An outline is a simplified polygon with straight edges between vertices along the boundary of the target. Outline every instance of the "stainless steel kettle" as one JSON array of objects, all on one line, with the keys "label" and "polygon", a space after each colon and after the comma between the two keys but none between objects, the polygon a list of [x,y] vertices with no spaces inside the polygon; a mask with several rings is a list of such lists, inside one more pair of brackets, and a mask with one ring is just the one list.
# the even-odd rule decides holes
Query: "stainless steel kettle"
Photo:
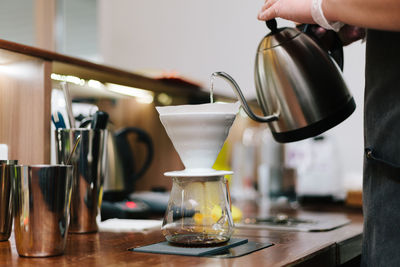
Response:
[{"label": "stainless steel kettle", "polygon": [[[154,151],[152,139],[148,133],[142,129],[134,127],[127,127],[114,132],[110,127],[112,127],[109,123],[109,131],[107,147],[107,171],[105,176],[103,200],[110,201],[121,201],[125,199],[134,191],[135,183],[149,168],[153,158]],[[139,170],[135,169],[135,158],[128,137],[132,135],[137,137],[135,142],[144,144],[145,152],[143,163]]]},{"label": "stainless steel kettle", "polygon": [[277,28],[276,20],[266,22],[271,32],[263,38],[258,47],[255,62],[255,82],[258,102],[265,116],[255,115],[247,103],[239,87],[232,77],[223,72],[215,72],[211,76],[224,78],[231,84],[244,110],[251,119],[260,122],[268,122],[275,140],[282,143],[296,141],[318,135],[342,122],[355,111],[355,102],[347,87],[339,69],[327,52],[322,49],[313,39],[303,32],[296,28]]}]

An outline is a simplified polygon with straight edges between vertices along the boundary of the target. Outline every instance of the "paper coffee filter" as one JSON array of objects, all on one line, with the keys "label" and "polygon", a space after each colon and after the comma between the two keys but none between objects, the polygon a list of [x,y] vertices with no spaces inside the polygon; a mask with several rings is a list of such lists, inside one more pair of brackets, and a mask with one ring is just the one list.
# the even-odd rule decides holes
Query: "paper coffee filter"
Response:
[{"label": "paper coffee filter", "polygon": [[156,108],[160,115],[177,114],[201,113],[218,113],[233,114],[237,114],[240,106],[240,102],[236,102],[234,103],[214,103],[202,104],[184,105],[170,106],[156,107]]},{"label": "paper coffee filter", "polygon": [[156,107],[160,115],[160,119],[168,135],[185,166],[185,173],[193,174],[208,173],[215,171],[212,167],[228,135],[240,106],[240,102],[226,104],[218,103],[174,106]]}]

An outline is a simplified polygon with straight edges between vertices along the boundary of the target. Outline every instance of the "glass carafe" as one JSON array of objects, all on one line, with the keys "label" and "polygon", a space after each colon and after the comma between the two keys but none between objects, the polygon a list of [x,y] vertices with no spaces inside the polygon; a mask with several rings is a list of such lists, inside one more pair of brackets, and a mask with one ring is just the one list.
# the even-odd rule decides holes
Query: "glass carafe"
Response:
[{"label": "glass carafe", "polygon": [[169,242],[181,245],[194,246],[210,246],[222,243],[228,241],[232,234],[234,225],[231,213],[231,203],[227,181],[223,176],[203,176],[201,177],[173,177],[173,184],[167,210],[164,219],[162,229],[163,234]]}]

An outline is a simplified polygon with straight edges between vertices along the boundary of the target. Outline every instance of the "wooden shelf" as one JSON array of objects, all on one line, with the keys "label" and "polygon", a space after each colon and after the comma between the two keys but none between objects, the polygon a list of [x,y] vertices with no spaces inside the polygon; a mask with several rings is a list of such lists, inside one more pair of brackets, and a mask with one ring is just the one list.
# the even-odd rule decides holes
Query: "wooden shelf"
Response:
[{"label": "wooden shelf", "polygon": [[[9,145],[9,159],[18,159],[20,164],[41,164],[50,162],[50,150],[51,92],[54,87],[54,82],[51,78],[52,73],[63,75],[72,75],[87,80],[95,80],[105,83],[111,83],[149,90],[156,94],[165,93],[176,99],[178,103],[204,103],[209,101],[209,93],[202,90],[199,85],[178,78],[174,79],[154,79],[113,67],[107,66],[68,56],[0,39],[0,143]],[[79,90],[88,98],[92,92],[94,99],[113,98],[112,94],[97,95],[86,87],[74,89]],[[156,114],[151,114],[146,120],[154,120]]]},{"label": "wooden shelf", "polygon": [[[21,55],[25,55],[41,59],[52,62],[52,72],[65,75],[73,75],[87,80],[92,79],[105,83],[114,83],[122,85],[145,89],[158,93],[164,92],[165,93],[193,98],[205,99],[209,97],[209,93],[202,91],[201,87],[193,83],[178,79],[154,79],[113,67],[91,62],[85,60],[56,53],[37,48],[16,43],[0,39],[0,48],[4,50],[15,52]],[[0,51],[0,63],[2,58],[7,58],[8,61],[16,57],[2,51]]]}]

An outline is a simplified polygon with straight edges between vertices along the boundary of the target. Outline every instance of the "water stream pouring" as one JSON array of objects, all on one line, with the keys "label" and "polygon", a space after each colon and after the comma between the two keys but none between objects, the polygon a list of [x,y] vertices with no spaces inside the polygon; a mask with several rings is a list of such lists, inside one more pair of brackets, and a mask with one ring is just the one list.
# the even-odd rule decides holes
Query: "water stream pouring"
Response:
[{"label": "water stream pouring", "polygon": [[216,171],[212,167],[228,135],[239,109],[240,103],[226,104],[212,103],[210,104],[155,107],[160,115],[160,119],[168,135],[185,166],[185,170],[168,172],[163,175],[173,178],[173,184],[169,201],[162,228],[163,234],[169,242],[189,246],[203,246],[219,244],[229,240],[233,231],[233,221],[230,208],[231,204],[226,180],[223,175],[233,174],[229,171]]}]

